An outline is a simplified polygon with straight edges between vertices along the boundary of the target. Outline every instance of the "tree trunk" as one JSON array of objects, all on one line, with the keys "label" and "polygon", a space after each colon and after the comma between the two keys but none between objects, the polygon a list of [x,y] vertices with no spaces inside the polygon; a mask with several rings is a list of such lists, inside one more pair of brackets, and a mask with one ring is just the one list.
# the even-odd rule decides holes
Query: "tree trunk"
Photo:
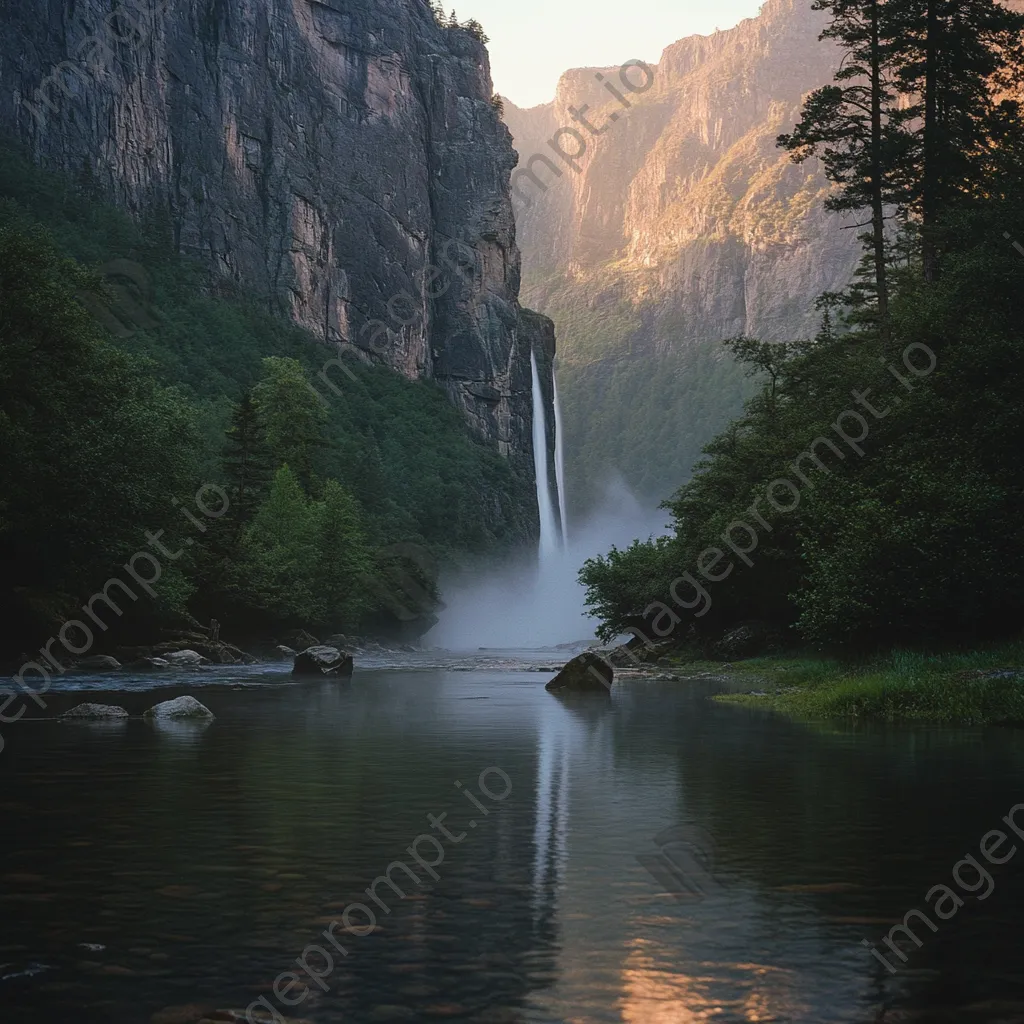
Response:
[{"label": "tree trunk", "polygon": [[927,7],[926,38],[925,103],[925,114],[923,146],[922,219],[922,252],[924,277],[928,282],[938,279],[938,261],[934,232],[939,204],[938,190],[941,176],[939,166],[941,143],[940,137],[938,84],[939,80],[938,63],[941,49],[939,39],[941,26],[937,8],[941,0],[929,0]]},{"label": "tree trunk", "polygon": [[889,339],[889,299],[884,230],[885,224],[883,186],[883,136],[882,104],[883,96],[880,14],[880,0],[873,0],[871,10],[871,143],[872,147],[871,168],[871,182],[873,239],[878,309],[880,329],[884,341]]}]

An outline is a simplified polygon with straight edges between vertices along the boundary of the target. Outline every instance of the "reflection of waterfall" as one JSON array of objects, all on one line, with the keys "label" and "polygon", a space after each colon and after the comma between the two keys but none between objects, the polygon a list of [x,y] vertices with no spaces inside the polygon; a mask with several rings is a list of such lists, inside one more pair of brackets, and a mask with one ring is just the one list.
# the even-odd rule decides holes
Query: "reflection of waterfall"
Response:
[{"label": "reflection of waterfall", "polygon": [[535,926],[544,916],[544,908],[553,913],[553,901],[563,877],[568,855],[567,842],[569,818],[569,746],[568,737],[561,724],[552,715],[541,719],[538,741],[538,764],[536,817],[534,839],[533,907]]},{"label": "reflection of waterfall", "polygon": [[558,549],[558,534],[555,513],[550,491],[550,482],[548,466],[547,433],[543,394],[535,354],[531,352],[532,387],[533,401],[533,441],[537,494],[540,517],[540,553],[542,561]]},{"label": "reflection of waterfall", "polygon": [[562,417],[556,376],[553,372],[553,391],[556,437],[555,463],[556,467],[556,484],[558,491],[558,496],[562,542],[564,547],[568,547],[569,540],[568,533],[568,524],[566,507],[567,503],[567,495],[565,479],[564,450],[564,439]]}]

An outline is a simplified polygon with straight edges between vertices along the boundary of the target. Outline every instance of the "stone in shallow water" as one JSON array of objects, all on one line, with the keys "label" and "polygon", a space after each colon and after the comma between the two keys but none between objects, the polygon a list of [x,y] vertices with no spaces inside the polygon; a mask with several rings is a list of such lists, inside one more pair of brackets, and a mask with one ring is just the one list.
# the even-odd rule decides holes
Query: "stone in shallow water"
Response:
[{"label": "stone in shallow water", "polygon": [[64,713],[61,717],[72,719],[121,719],[129,717],[128,712],[120,706],[105,705],[93,703],[82,703]]},{"label": "stone in shallow water", "polygon": [[160,671],[165,670],[171,667],[171,663],[165,658],[154,656],[146,656],[127,663],[124,667],[126,671],[140,672],[149,671]]},{"label": "stone in shallow water", "polygon": [[293,675],[298,676],[329,677],[347,677],[353,674],[353,659],[350,655],[330,646],[315,646],[306,649],[296,656],[293,668]]},{"label": "stone in shallow water", "polygon": [[176,667],[197,666],[205,663],[209,660],[190,648],[173,652],[167,652],[163,654],[163,658],[167,660],[172,665]]},{"label": "stone in shallow water", "polygon": [[586,652],[571,660],[547,685],[546,690],[553,692],[594,693],[607,695],[610,691],[614,680],[614,671],[611,665],[602,657],[592,652]]},{"label": "stone in shallow water", "polygon": [[196,699],[191,696],[182,696],[175,699],[163,702],[152,707],[143,714],[145,718],[189,718],[210,719],[214,718],[213,713]]},{"label": "stone in shallow water", "polygon": [[121,669],[121,664],[116,658],[106,655],[97,655],[86,657],[81,659],[75,664],[74,668],[81,671],[117,671]]}]

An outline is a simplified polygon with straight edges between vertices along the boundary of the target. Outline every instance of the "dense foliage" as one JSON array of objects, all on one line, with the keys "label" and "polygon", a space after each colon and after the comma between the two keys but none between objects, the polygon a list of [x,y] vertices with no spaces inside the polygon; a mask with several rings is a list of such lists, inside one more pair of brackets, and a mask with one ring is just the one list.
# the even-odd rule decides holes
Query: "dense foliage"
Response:
[{"label": "dense foliage", "polygon": [[[891,2],[881,6],[900,22],[886,49],[893,61],[875,83],[885,104],[892,83],[915,90],[903,105],[918,115],[898,121],[908,145],[885,151],[907,201],[885,212],[900,224],[885,242],[885,291],[858,283],[845,295],[821,298],[822,328],[815,341],[775,345],[739,338],[729,346],[763,383],[742,416],[708,446],[696,476],[667,505],[675,521],[675,536],[589,561],[580,575],[607,637],[631,629],[646,638],[707,639],[753,619],[820,643],[854,646],[1005,635],[1019,631],[1024,602],[1024,545],[1016,512],[1024,498],[1023,258],[1011,242],[1024,236],[1024,176],[1014,158],[1024,144],[1020,107],[998,92],[1020,71],[1017,45],[1024,20],[992,13],[993,33],[980,30],[992,3]],[[836,114],[852,97],[841,91],[811,97],[797,134],[780,139],[800,157],[817,145],[852,155],[827,164],[849,207],[872,209],[878,194],[870,180],[877,172],[862,118]],[[875,0],[819,1],[841,28],[870,26]],[[929,88],[941,93],[935,131],[958,124],[961,142],[954,160],[944,143],[932,145]],[[865,237],[869,276],[878,250],[874,231]],[[963,31],[975,31],[969,62],[961,45]],[[854,101],[872,109],[871,84]],[[858,54],[859,36],[844,40]]]},{"label": "dense foliage", "polygon": [[[496,449],[475,439],[439,387],[345,359],[350,376],[329,370],[338,394],[317,377],[331,353],[301,330],[262,311],[244,296],[213,296],[200,269],[174,257],[161,224],[136,225],[98,200],[87,180],[71,184],[42,174],[15,157],[0,160],[0,554],[7,569],[1,598],[10,645],[48,634],[106,582],[135,551],[156,551],[145,531],[167,530],[170,551],[186,531],[191,544],[177,559],[165,558],[156,600],[136,603],[119,625],[152,628],[172,615],[215,616],[236,631],[270,630],[286,623],[338,631],[392,622],[388,575],[404,558],[405,574],[432,592],[431,565],[458,555],[518,543],[531,535],[531,481],[519,479]],[[207,523],[192,497],[206,484],[205,504],[217,509],[216,492],[228,496],[229,510]],[[206,528],[200,531],[182,513],[187,506]]]}]

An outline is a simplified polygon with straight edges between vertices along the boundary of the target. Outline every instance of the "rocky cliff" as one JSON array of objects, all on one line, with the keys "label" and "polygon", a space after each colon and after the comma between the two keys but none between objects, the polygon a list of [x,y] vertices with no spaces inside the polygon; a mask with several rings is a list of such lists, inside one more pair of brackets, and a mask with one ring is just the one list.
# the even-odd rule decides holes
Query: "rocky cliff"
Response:
[{"label": "rocky cliff", "polygon": [[[554,103],[524,111],[506,103],[506,118],[525,167],[534,153],[548,155],[558,175],[543,161],[534,162],[535,181],[523,174],[517,182],[519,237],[525,260],[524,299],[555,319],[559,337],[559,383],[565,398],[570,477],[577,495],[611,467],[646,494],[664,497],[683,481],[701,446],[737,411],[744,391],[740,376],[722,358],[719,341],[742,333],[770,340],[810,336],[816,328],[815,296],[848,285],[859,254],[856,232],[821,207],[828,187],[815,160],[797,167],[775,145],[776,136],[796,123],[805,93],[831,80],[839,55],[833,44],[818,40],[824,22],[806,0],[767,0],[759,16],[711,36],[687,38],[666,49],[645,91],[632,93],[619,81],[619,68],[581,69],[564,74]],[[547,143],[562,128],[575,128],[586,145],[574,171]],[[630,106],[613,97],[597,75],[615,84]],[[566,153],[581,148],[568,134],[558,143]],[[643,86],[640,69],[627,73],[627,81]]]},{"label": "rocky cliff", "polygon": [[90,180],[134,215],[168,223],[179,251],[207,262],[218,279],[257,295],[334,347],[389,365],[407,376],[438,380],[478,433],[497,442],[504,454],[532,467],[530,348],[551,348],[549,327],[519,307],[520,265],[508,185],[516,153],[493,105],[487,50],[469,31],[439,26],[423,0],[133,0],[20,0],[0,5],[0,132],[26,146],[41,164]]}]

